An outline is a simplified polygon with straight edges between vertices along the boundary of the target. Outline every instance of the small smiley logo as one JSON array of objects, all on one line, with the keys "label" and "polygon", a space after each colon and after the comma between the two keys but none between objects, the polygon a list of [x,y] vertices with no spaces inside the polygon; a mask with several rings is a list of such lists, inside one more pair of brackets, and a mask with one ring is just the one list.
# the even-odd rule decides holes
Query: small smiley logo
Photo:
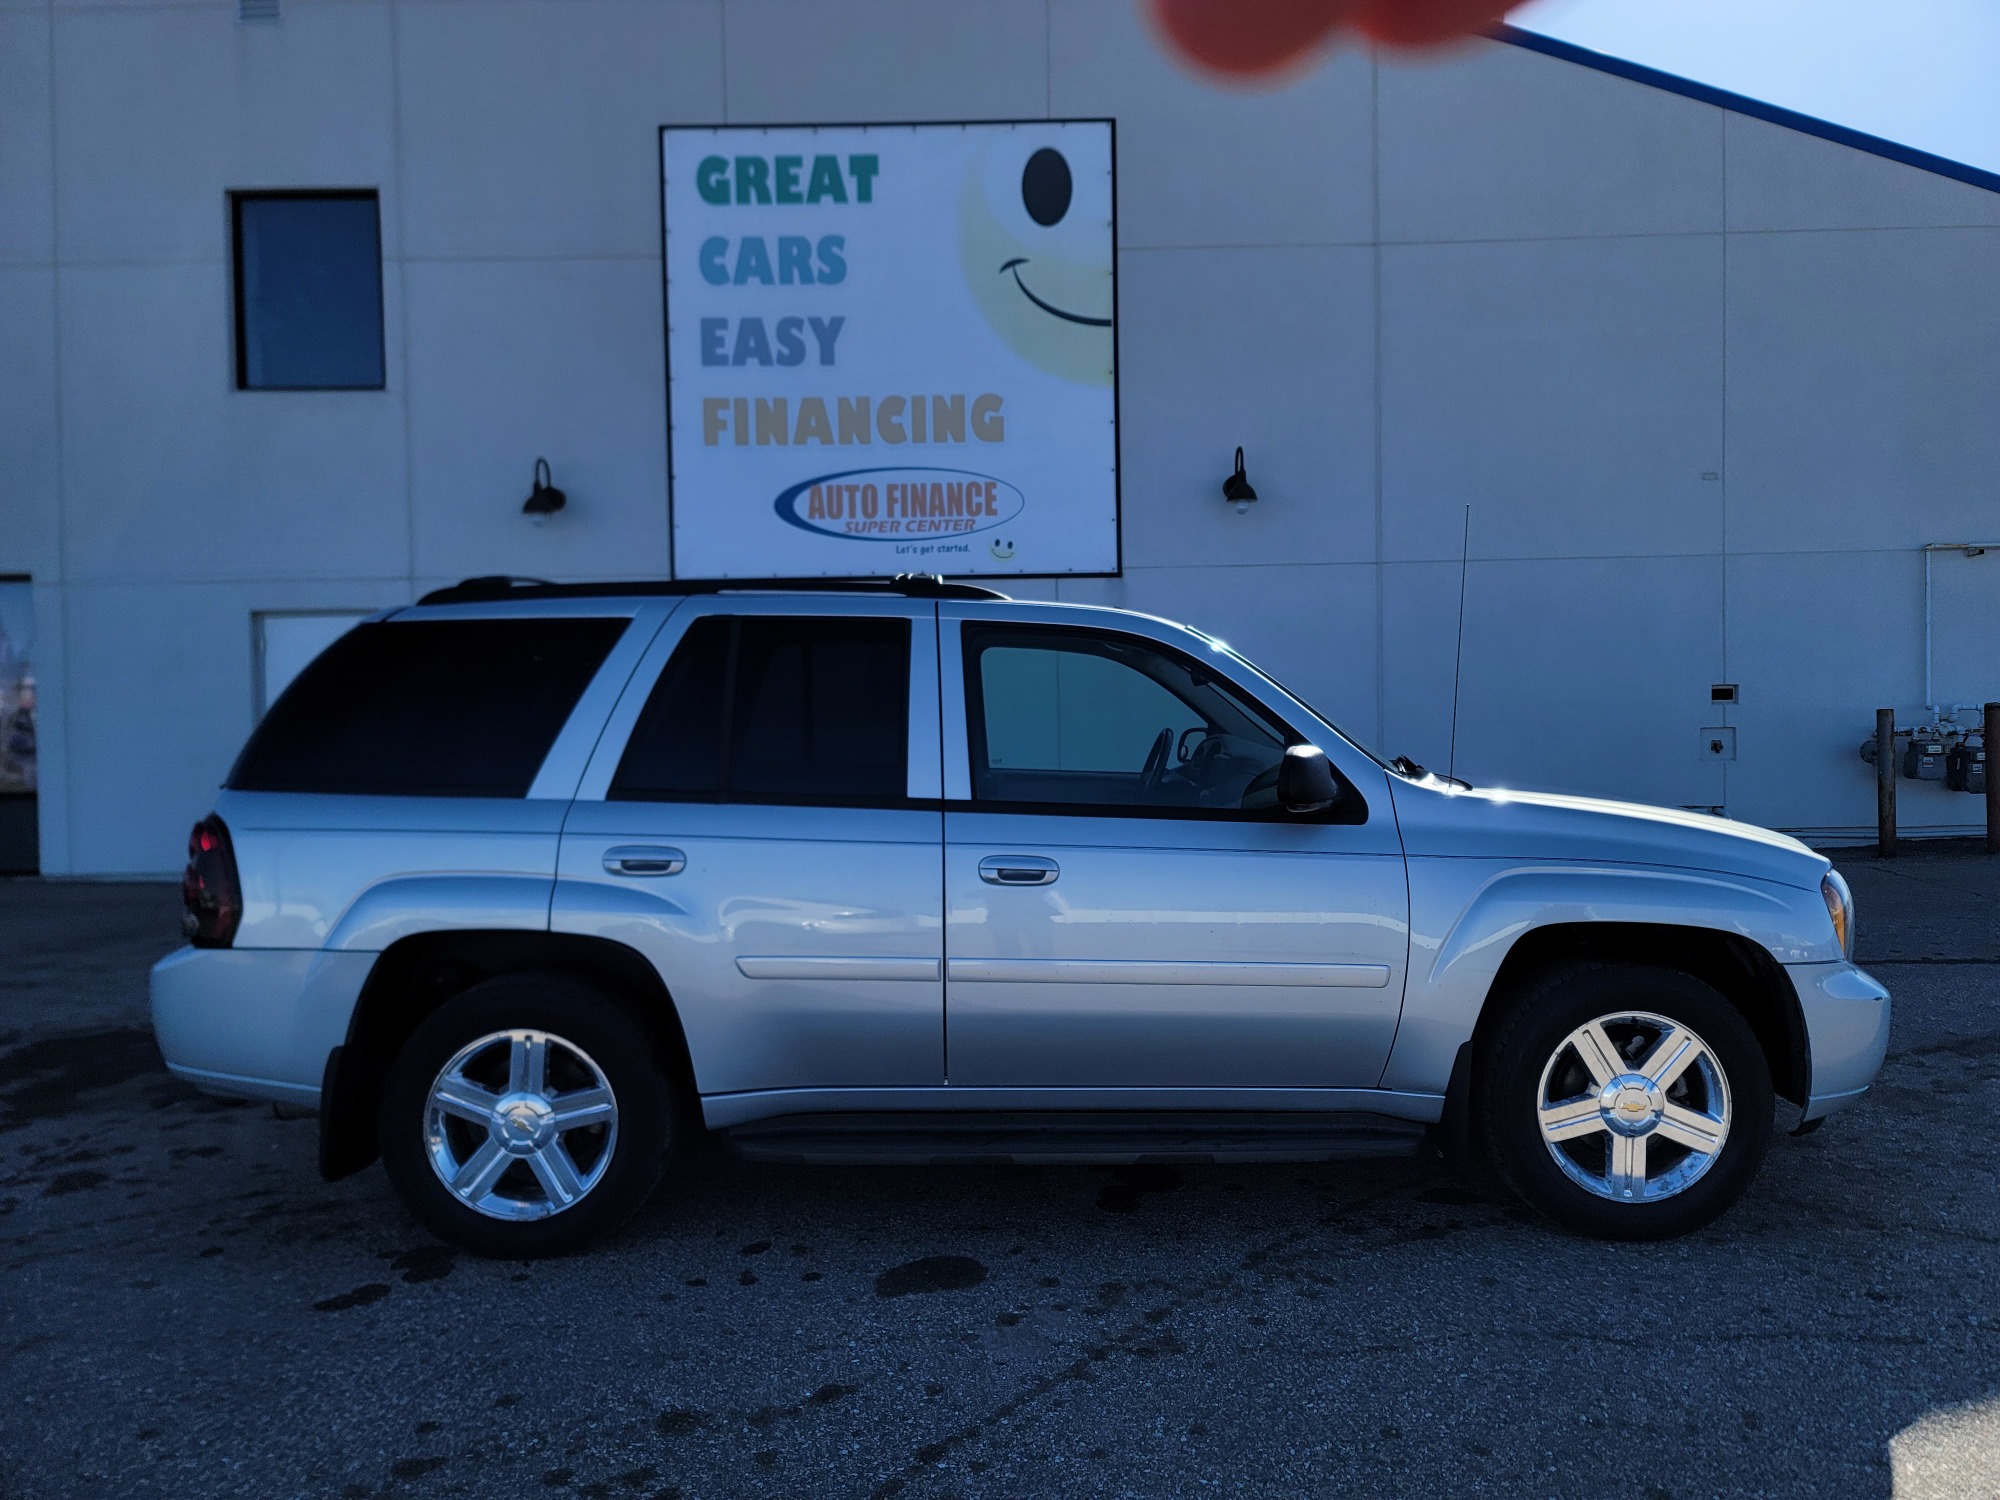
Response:
[{"label": "small smiley logo", "polygon": [[989,542],[988,549],[991,556],[996,560],[1005,561],[1013,559],[1016,554],[1016,545],[1011,539],[995,538]]}]

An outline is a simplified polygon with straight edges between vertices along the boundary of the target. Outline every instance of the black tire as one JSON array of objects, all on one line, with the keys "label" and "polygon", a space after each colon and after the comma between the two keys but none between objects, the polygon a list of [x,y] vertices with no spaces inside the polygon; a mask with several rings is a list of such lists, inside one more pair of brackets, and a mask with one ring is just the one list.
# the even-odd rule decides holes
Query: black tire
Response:
[{"label": "black tire", "polygon": [[[1684,972],[1644,965],[1582,964],[1549,971],[1532,979],[1509,1002],[1482,1051],[1472,1114],[1490,1162],[1512,1192],[1568,1230],[1602,1239],[1644,1241],[1677,1237],[1712,1222],[1742,1197],[1760,1168],[1773,1131],[1774,1096],[1768,1062],[1746,1019],[1715,989]],[[1689,1028],[1705,1043],[1726,1084],[1731,1107],[1728,1131],[1709,1165],[1677,1192],[1650,1201],[1624,1202],[1597,1194],[1574,1180],[1558,1162],[1539,1125],[1544,1073],[1572,1033],[1595,1019],[1629,1013],[1647,1013]],[[1648,1148],[1669,1165],[1697,1155],[1663,1138]],[[1587,1163],[1591,1146],[1579,1142],[1568,1149]],[[1564,1065],[1580,1078],[1581,1059],[1573,1052]],[[1630,1047],[1645,1047],[1645,1032],[1634,1029]],[[1675,1088],[1703,1088],[1700,1074]]]},{"label": "black tire", "polygon": [[[600,1241],[632,1217],[657,1187],[673,1139],[673,1094],[652,1040],[628,1008],[586,979],[553,970],[497,975],[457,995],[424,1021],[393,1059],[382,1095],[378,1128],[384,1170],[412,1213],[439,1238],[479,1256],[526,1259],[568,1253]],[[602,1171],[572,1203],[534,1219],[497,1218],[462,1201],[443,1181],[431,1158],[426,1119],[432,1084],[460,1051],[484,1036],[515,1030],[541,1031],[580,1051],[601,1072],[616,1101],[615,1125],[585,1131],[581,1151]],[[502,1182],[522,1183],[521,1196],[532,1199],[536,1190],[519,1174]],[[560,1066],[573,1070],[578,1066],[572,1054]]]}]

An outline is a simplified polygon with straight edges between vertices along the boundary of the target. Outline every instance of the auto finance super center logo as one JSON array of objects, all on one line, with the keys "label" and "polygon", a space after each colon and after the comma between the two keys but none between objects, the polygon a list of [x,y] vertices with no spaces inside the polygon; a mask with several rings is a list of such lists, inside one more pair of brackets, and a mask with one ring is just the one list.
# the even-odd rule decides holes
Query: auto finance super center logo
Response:
[{"label": "auto finance super center logo", "polygon": [[964,470],[932,467],[887,467],[854,470],[818,476],[796,483],[779,494],[775,506],[780,517],[792,525],[813,532],[862,540],[889,541],[918,537],[945,537],[995,529],[1020,516],[1026,502],[1018,489],[1004,480]]}]

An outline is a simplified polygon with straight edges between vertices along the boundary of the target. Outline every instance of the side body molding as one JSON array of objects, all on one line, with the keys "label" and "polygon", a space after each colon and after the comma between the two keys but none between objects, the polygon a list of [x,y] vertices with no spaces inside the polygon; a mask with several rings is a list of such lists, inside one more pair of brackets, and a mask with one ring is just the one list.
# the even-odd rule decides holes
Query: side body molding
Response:
[{"label": "side body molding", "polygon": [[369,887],[355,900],[328,935],[325,947],[337,950],[381,951],[404,937],[426,932],[465,929],[547,931],[554,877],[517,874],[433,874],[393,878]]},{"label": "side body molding", "polygon": [[1503,961],[1516,942],[1530,930],[1560,924],[1606,922],[1680,926],[1737,934],[1768,949],[1783,964],[1839,958],[1817,930],[1826,924],[1819,894],[1751,878],[1663,868],[1632,869],[1474,858],[1412,857],[1408,862],[1411,897],[1410,977],[1400,1024],[1380,1087],[1440,1094],[1447,1088],[1457,1047],[1471,1035]]}]

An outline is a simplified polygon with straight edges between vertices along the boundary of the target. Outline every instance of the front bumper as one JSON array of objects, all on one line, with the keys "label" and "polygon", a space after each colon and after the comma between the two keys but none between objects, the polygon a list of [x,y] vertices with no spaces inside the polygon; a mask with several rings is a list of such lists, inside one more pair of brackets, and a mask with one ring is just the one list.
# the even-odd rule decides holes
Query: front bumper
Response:
[{"label": "front bumper", "polygon": [[202,949],[185,946],[158,962],[151,971],[151,1007],[156,1038],[170,1072],[205,1092],[316,1108],[328,1053],[345,1039],[353,1008],[378,954],[304,949]]},{"label": "front bumper", "polygon": [[1848,962],[1787,965],[1799,999],[1806,1032],[1809,1063],[1809,1092],[1802,1123],[1818,1120],[1847,1106],[1864,1093],[1880,1070],[1887,1048],[1891,1010],[1890,993],[1867,973]]}]

